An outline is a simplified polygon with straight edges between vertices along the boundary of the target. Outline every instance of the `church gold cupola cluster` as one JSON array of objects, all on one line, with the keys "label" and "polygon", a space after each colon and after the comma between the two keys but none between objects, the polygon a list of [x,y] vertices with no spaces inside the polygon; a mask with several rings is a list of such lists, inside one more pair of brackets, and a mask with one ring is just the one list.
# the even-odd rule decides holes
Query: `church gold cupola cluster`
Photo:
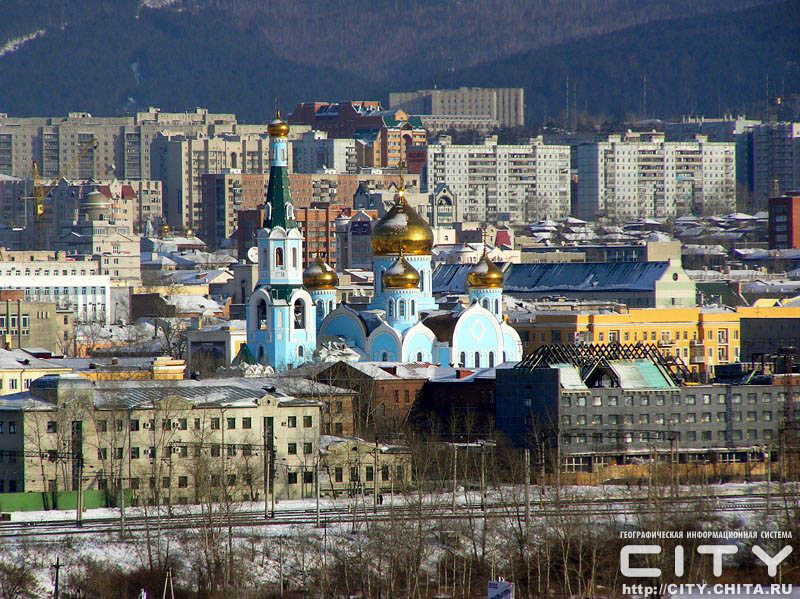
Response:
[{"label": "church gold cupola cluster", "polygon": [[490,259],[485,249],[482,257],[470,270],[467,276],[467,284],[469,288],[480,288],[499,289],[503,287],[503,281],[504,277],[503,273]]},{"label": "church gold cupola cluster", "polygon": [[434,241],[433,232],[428,224],[408,203],[405,197],[405,189],[401,184],[396,201],[390,210],[377,222],[372,231],[371,242],[373,253],[377,256],[397,255],[403,252],[408,255],[427,255],[431,253]]},{"label": "church gold cupola cluster", "polygon": [[327,290],[335,290],[339,281],[336,273],[321,257],[317,257],[303,272],[303,285],[308,291]]},{"label": "church gold cupola cluster", "polygon": [[401,253],[392,265],[383,272],[382,279],[384,288],[389,289],[414,289],[419,287],[420,280],[420,276],[417,270],[410,264],[401,251]]}]

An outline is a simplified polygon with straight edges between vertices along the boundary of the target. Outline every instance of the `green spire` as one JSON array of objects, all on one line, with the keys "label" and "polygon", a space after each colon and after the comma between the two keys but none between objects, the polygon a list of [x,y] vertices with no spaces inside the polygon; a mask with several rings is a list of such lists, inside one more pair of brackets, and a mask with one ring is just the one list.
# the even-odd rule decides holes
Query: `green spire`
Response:
[{"label": "green spire", "polygon": [[[296,228],[297,224],[293,216],[293,204],[290,191],[289,178],[286,166],[271,166],[266,202],[272,209],[265,212],[264,221],[264,228],[272,229],[277,226],[287,229]],[[291,212],[292,216],[290,216],[289,206],[292,206]]]}]

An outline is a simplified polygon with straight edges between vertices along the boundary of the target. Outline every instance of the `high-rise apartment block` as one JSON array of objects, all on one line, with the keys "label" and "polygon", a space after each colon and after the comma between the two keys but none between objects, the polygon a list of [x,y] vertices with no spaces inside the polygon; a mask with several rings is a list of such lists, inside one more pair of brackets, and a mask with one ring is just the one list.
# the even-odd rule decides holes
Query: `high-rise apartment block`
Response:
[{"label": "high-rise apartment block", "polygon": [[356,150],[356,143],[355,139],[329,138],[325,131],[309,131],[290,143],[293,160],[292,172],[297,173],[316,173],[322,171],[332,171],[338,173],[355,173],[358,169]]},{"label": "high-rise apartment block", "polygon": [[735,208],[735,144],[731,142],[708,142],[706,136],[696,136],[694,141],[666,142],[663,133],[628,133],[624,135],[610,135],[607,140],[579,145],[577,149],[578,193],[576,215],[584,219],[608,218],[616,221],[640,218],[664,218],[693,214],[716,214],[733,212]]},{"label": "high-rise apartment block", "polygon": [[522,145],[498,145],[496,137],[488,137],[483,145],[451,145],[449,136],[442,136],[437,144],[428,146],[427,167],[427,189],[434,190],[439,184],[446,184],[455,196],[457,220],[499,223],[521,223],[539,219],[564,217],[570,214],[570,146],[544,144],[541,137],[531,139],[530,143]]},{"label": "high-rise apartment block", "polygon": [[225,134],[214,137],[177,135],[159,135],[154,141],[152,147],[153,154],[151,176],[162,181],[163,189],[163,212],[169,226],[176,229],[201,229],[203,225],[202,176],[206,174],[222,173],[229,169],[238,169],[245,173],[267,173],[269,169],[269,150],[267,137],[255,134],[237,135]]},{"label": "high-rise apartment block", "polygon": [[414,92],[394,92],[389,94],[389,104],[392,109],[401,109],[411,114],[424,115],[455,115],[488,117],[497,121],[502,127],[516,127],[524,125],[524,88],[478,88],[462,87],[457,89],[447,90],[418,90]]},{"label": "high-rise apartment block", "polygon": [[[66,117],[13,117],[0,113],[0,174],[31,178],[35,161],[41,177],[54,178],[60,175],[72,180],[81,180],[90,178],[149,179],[151,167],[151,144],[159,132],[212,135],[251,132],[252,126],[238,124],[235,115],[209,113],[207,109],[197,108],[194,112],[180,113],[165,113],[156,108],[150,108],[133,116],[119,117],[95,117],[88,113],[80,112],[69,113]],[[79,159],[81,149],[96,144]],[[254,127],[265,133],[266,125]]]},{"label": "high-rise apartment block", "polygon": [[221,247],[225,241],[233,235],[239,225],[239,211],[256,209],[264,205],[269,175],[254,173],[242,173],[235,169],[228,169],[224,173],[204,174],[201,178],[202,228],[199,234],[212,251]]},{"label": "high-rise apartment block", "polygon": [[752,127],[752,181],[753,191],[762,201],[775,195],[776,188],[779,193],[789,192],[800,189],[800,122],[780,122],[776,123],[763,124]]}]

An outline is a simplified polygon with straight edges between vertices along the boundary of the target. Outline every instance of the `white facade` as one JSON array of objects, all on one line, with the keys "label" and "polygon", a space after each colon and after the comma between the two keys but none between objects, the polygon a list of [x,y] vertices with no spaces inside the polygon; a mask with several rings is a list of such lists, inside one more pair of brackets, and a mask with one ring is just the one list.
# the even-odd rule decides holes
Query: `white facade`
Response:
[{"label": "white facade", "polygon": [[447,184],[457,200],[456,212],[463,221],[514,223],[528,222],[547,218],[552,219],[570,215],[570,146],[544,144],[541,137],[532,139],[528,145],[498,145],[495,137],[487,138],[483,145],[451,145],[447,137],[443,137],[438,144],[428,146],[427,167],[428,189],[435,189],[438,184]]},{"label": "white facade", "polygon": [[77,322],[101,322],[108,325],[111,313],[110,277],[106,275],[89,275],[55,274],[56,270],[51,266],[52,275],[45,274],[46,263],[38,263],[42,266],[40,274],[23,274],[26,267],[31,266],[34,273],[36,263],[0,263],[0,288],[24,290],[26,301],[55,302],[59,308],[72,308]]},{"label": "white facade", "polygon": [[735,211],[735,144],[731,142],[708,142],[704,136],[697,136],[694,141],[666,142],[662,133],[629,133],[624,136],[612,135],[605,141],[579,145],[577,152],[578,184],[577,217],[588,220],[604,217],[618,221],[640,218],[665,218],[690,214],[723,214]]},{"label": "white facade", "polygon": [[325,131],[310,131],[303,134],[301,138],[290,142],[293,163],[292,172],[297,173],[314,173],[326,170],[331,170],[337,173],[356,173],[358,168],[356,152],[356,143],[354,139],[329,139]]}]

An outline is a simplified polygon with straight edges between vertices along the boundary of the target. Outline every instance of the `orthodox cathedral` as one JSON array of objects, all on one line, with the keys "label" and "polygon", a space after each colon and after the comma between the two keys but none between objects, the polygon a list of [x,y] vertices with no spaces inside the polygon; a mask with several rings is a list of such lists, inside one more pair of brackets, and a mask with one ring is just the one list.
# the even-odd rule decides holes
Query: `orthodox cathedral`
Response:
[{"label": "orthodox cathedral", "polygon": [[337,305],[336,290],[338,279],[332,268],[319,258],[303,271],[301,265],[303,236],[294,218],[287,170],[288,126],[278,114],[270,124],[270,174],[263,227],[257,234],[259,282],[249,301],[247,316],[247,343],[249,351],[259,363],[272,366],[278,371],[312,361],[318,342],[333,341],[343,342],[357,353],[362,361],[426,361],[446,366],[491,367],[503,362],[521,360],[522,348],[519,334],[503,319],[503,274],[485,253],[468,274],[469,307],[442,311],[434,300],[432,289],[432,260],[433,234],[430,227],[407,202],[401,185],[393,206],[373,228],[371,242],[373,251],[374,294],[367,309],[355,309],[344,303]]}]

